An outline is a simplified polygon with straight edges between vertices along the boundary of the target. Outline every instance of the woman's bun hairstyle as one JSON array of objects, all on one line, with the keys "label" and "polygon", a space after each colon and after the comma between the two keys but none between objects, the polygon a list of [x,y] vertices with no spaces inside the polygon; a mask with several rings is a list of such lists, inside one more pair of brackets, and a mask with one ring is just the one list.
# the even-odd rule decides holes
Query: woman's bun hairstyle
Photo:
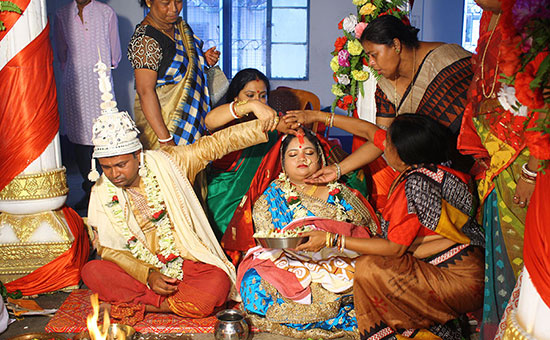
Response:
[{"label": "woman's bun hairstyle", "polygon": [[382,44],[390,46],[393,46],[395,38],[399,39],[403,45],[411,48],[415,48],[419,46],[418,34],[419,29],[406,24],[395,16],[391,15],[383,15],[370,22],[363,32],[360,39],[361,43],[367,41],[377,44]]}]

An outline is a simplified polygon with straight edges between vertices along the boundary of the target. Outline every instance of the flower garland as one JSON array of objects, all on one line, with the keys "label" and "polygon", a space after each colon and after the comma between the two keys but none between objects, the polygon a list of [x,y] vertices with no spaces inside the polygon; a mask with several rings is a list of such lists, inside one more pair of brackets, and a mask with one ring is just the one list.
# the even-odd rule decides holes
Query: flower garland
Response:
[{"label": "flower garland", "polygon": [[[281,182],[281,189],[283,192],[284,197],[289,207],[293,214],[293,220],[306,217],[308,216],[308,211],[301,203],[300,195],[295,191],[295,186],[290,180],[283,171],[278,178]],[[333,182],[326,185],[330,190],[329,194],[333,197],[334,203],[337,209],[336,218],[337,221],[346,221],[350,219],[345,208],[341,202],[343,199],[342,188],[342,184],[337,182]]]},{"label": "flower garland", "polygon": [[[545,134],[550,133],[550,96],[543,96],[543,90],[550,88],[550,11],[546,0],[501,0],[502,13],[499,25],[502,33],[502,40],[500,44],[500,63],[502,72],[500,81],[504,84],[499,94],[499,100],[505,109],[509,110],[515,115],[527,117],[524,125],[531,131],[535,131]],[[550,150],[540,150],[541,152],[535,156],[540,159],[550,159]],[[540,113],[546,113],[545,119],[539,119]]]},{"label": "flower garland", "polygon": [[[332,113],[338,107],[348,112],[348,115],[357,113],[356,103],[359,90],[363,96],[363,84],[370,76],[369,71],[365,69],[368,65],[368,58],[359,40],[363,31],[371,21],[379,16],[386,15],[393,15],[409,24],[406,13],[398,9],[403,6],[408,2],[405,0],[352,0],[353,4],[357,7],[357,15],[351,14],[339,22],[338,26],[343,32],[344,36],[337,38],[334,44],[335,50],[331,53],[333,57],[329,64],[334,73],[333,77],[336,84],[332,85],[331,92],[336,96],[331,108]],[[378,77],[375,71],[369,67],[371,73]]]},{"label": "flower garland", "polygon": [[158,240],[160,249],[157,255],[154,254],[144,245],[142,241],[138,240],[130,231],[124,217],[123,209],[116,194],[116,188],[110,181],[106,181],[109,194],[113,199],[104,206],[110,208],[116,219],[117,228],[122,234],[127,241],[126,247],[128,248],[134,257],[158,268],[161,273],[167,276],[180,280],[184,277],[182,269],[183,259],[180,255],[175,245],[171,224],[161,192],[156,178],[145,166],[146,175],[141,177],[143,179],[148,206],[153,212],[151,221],[156,227],[156,236]]}]

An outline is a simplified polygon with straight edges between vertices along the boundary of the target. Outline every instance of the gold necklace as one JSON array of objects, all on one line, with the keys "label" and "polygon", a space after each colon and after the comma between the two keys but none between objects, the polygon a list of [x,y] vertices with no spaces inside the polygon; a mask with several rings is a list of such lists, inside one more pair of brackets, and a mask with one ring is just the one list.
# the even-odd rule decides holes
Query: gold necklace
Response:
[{"label": "gold necklace", "polygon": [[300,192],[308,196],[313,196],[313,195],[316,191],[318,187],[317,185],[312,185],[307,191],[305,190],[306,184],[299,185],[295,184],[294,185],[299,188],[300,188]]},{"label": "gold necklace", "polygon": [[489,93],[487,94],[485,89],[484,68],[486,54],[492,38],[494,33],[496,30],[500,17],[501,13],[499,13],[497,17],[496,22],[487,42],[482,56],[481,65],[481,82],[482,92],[483,96],[487,99],[493,97],[496,85],[497,76],[498,76],[499,61],[500,53],[500,48],[497,57],[497,62],[494,76],[491,89]]}]

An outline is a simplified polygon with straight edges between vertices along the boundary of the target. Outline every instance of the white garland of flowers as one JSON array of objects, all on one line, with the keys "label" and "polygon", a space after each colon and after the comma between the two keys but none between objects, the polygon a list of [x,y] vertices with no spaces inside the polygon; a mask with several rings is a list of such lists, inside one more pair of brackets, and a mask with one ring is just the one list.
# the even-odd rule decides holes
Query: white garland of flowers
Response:
[{"label": "white garland of flowers", "polygon": [[[291,182],[284,172],[281,172],[278,178],[282,183],[281,185],[281,189],[283,192],[284,197],[290,209],[293,213],[293,220],[301,218],[307,217],[307,209],[301,204],[301,200],[299,194],[295,190],[295,186]],[[336,218],[337,221],[345,221],[350,219],[344,207],[340,202],[338,195],[334,195],[333,198],[337,209]],[[331,192],[337,188],[341,194],[344,186],[340,183],[336,182],[332,182],[327,185]],[[298,198],[291,204],[289,201],[290,196]]]},{"label": "white garland of flowers", "polygon": [[[106,204],[111,210],[116,219],[119,230],[127,241],[127,246],[134,257],[158,268],[161,273],[167,276],[180,280],[184,277],[182,268],[183,260],[176,248],[169,218],[163,198],[160,192],[158,182],[155,176],[145,167],[146,171],[146,176],[142,176],[144,183],[148,206],[154,213],[158,212],[165,211],[164,216],[156,221],[151,221],[156,227],[156,236],[159,241],[159,254],[167,258],[172,254],[177,257],[165,264],[158,259],[157,255],[153,254],[144,244],[131,233],[125,220],[123,210],[121,204],[113,201]],[[111,197],[116,195],[116,188],[110,181],[106,181],[108,190]]]}]

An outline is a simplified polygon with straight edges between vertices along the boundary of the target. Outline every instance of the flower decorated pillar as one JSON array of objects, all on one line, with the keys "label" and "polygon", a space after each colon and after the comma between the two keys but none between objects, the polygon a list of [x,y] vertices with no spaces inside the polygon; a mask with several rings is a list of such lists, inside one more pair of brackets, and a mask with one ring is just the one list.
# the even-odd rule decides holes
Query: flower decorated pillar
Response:
[{"label": "flower decorated pillar", "polygon": [[26,295],[41,293],[77,285],[80,279],[79,270],[88,256],[88,240],[82,220],[73,210],[64,206],[68,191],[64,168],[61,163],[59,135],[59,122],[51,45],[49,39],[49,29],[45,0],[12,0],[10,6],[18,10],[2,13],[3,29],[0,33],[0,88],[0,221],[0,281],[6,284],[8,291],[20,290]]}]

